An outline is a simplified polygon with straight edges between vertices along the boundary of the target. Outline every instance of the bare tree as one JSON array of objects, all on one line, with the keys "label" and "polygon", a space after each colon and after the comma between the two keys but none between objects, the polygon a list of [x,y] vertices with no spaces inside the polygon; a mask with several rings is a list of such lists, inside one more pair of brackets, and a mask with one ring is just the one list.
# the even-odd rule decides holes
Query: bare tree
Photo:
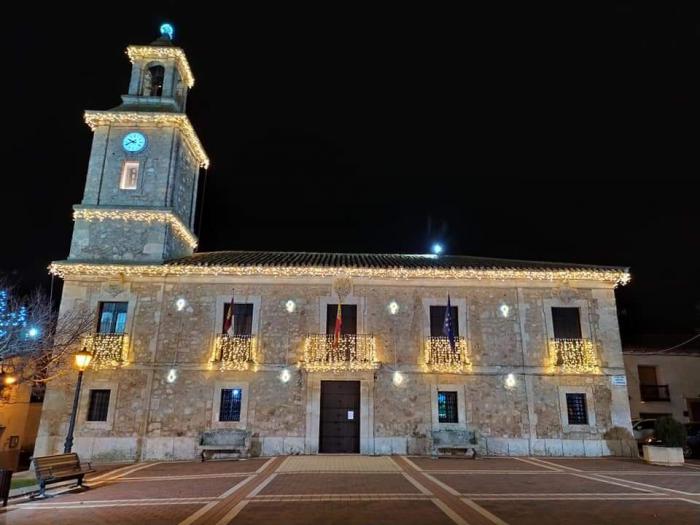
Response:
[{"label": "bare tree", "polygon": [[58,316],[48,298],[38,290],[24,296],[16,292],[16,288],[7,279],[0,276],[0,364],[4,373],[11,374],[17,382],[31,381],[36,384],[44,383],[60,376],[68,371],[71,363],[70,356],[79,349],[86,336],[94,329],[94,314],[86,309],[71,309]]}]

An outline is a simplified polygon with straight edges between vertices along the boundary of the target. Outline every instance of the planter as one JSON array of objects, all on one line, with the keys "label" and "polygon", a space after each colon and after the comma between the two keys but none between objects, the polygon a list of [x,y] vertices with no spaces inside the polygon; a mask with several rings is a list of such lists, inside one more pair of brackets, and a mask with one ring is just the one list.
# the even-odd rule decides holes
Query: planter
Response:
[{"label": "planter", "polygon": [[684,464],[683,447],[665,447],[645,445],[643,447],[643,455],[645,462],[652,464],[668,466],[678,466]]}]

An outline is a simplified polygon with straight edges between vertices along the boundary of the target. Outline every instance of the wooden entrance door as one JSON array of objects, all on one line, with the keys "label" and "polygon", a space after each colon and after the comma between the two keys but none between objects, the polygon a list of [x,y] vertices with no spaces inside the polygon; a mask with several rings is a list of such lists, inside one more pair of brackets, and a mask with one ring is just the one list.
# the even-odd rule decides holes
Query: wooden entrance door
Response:
[{"label": "wooden entrance door", "polygon": [[360,381],[321,381],[321,403],[319,447],[319,453],[359,453],[360,449]]}]

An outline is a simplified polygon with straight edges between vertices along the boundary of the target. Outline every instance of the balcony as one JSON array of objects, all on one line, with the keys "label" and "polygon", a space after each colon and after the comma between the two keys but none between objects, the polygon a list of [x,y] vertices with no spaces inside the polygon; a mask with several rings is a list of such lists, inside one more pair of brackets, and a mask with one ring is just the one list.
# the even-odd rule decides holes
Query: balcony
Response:
[{"label": "balcony", "polygon": [[237,335],[231,336],[227,334],[218,334],[215,339],[214,350],[211,362],[221,370],[248,370],[255,362],[255,340],[253,336],[247,335]]},{"label": "balcony", "polygon": [[86,349],[92,353],[91,366],[95,369],[115,368],[124,364],[127,362],[128,342],[128,335],[125,333],[95,333],[87,336],[85,342]]},{"label": "balcony", "polygon": [[646,402],[657,401],[670,401],[669,385],[640,385],[641,400]]},{"label": "balcony", "polygon": [[307,336],[305,341],[303,366],[308,370],[315,371],[366,370],[374,369],[378,367],[376,360],[376,348],[374,335],[368,334],[352,334],[342,335],[338,341],[334,340],[333,334],[312,334]]},{"label": "balcony", "polygon": [[425,362],[428,368],[432,371],[439,372],[458,373],[463,371],[465,367],[469,366],[470,362],[468,358],[468,347],[466,338],[462,337],[455,338],[455,348],[451,349],[450,340],[446,337],[426,337],[425,354]]},{"label": "balcony", "polygon": [[589,373],[595,371],[598,367],[598,361],[595,348],[593,341],[586,339],[565,339],[562,338],[550,340],[550,355],[555,356],[555,365],[568,372]]}]

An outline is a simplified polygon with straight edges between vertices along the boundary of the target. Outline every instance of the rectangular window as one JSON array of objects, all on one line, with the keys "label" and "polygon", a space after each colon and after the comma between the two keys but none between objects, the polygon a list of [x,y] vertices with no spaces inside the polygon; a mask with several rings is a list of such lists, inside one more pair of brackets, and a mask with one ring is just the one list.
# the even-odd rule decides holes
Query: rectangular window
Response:
[{"label": "rectangular window", "polygon": [[102,302],[100,303],[98,333],[120,333],[118,334],[125,333],[128,302]]},{"label": "rectangular window", "polygon": [[106,422],[107,418],[111,390],[107,389],[94,389],[90,391],[89,403],[87,417],[87,421]]},{"label": "rectangular window", "polygon": [[219,422],[234,421],[240,421],[241,404],[242,396],[242,390],[237,388],[238,389],[221,389],[221,399],[219,413]]},{"label": "rectangular window", "polygon": [[552,307],[552,316],[554,339],[582,339],[579,308],[575,307]]},{"label": "rectangular window", "polygon": [[457,392],[453,391],[438,391],[438,419],[439,423],[458,423],[457,396]]},{"label": "rectangular window", "polygon": [[568,420],[569,425],[588,425],[588,419],[586,397],[586,393],[567,393],[566,397]]},{"label": "rectangular window", "polygon": [[[444,328],[445,315],[447,308],[446,306],[430,306],[430,335],[433,337],[445,337]],[[451,306],[451,318],[455,337],[459,337],[458,306]]]},{"label": "rectangular window", "polygon": [[641,364],[638,368],[638,372],[640,385],[658,385],[657,379],[656,368],[655,366],[643,366]]},{"label": "rectangular window", "polygon": [[[357,305],[341,305],[341,314],[342,318],[341,335],[352,335],[357,334]],[[326,334],[333,334],[335,331],[335,325],[337,316],[338,306],[337,304],[327,304],[327,313]]]},{"label": "rectangular window", "polygon": [[[235,303],[233,311],[233,329],[235,336],[252,336],[253,307],[253,303]],[[222,322],[222,333],[224,332],[224,328],[226,321],[226,317],[228,313],[231,303],[224,303],[224,316]]]},{"label": "rectangular window", "polygon": [[120,182],[120,189],[127,190],[132,190],[137,189],[139,172],[139,161],[127,161],[123,164]]}]

